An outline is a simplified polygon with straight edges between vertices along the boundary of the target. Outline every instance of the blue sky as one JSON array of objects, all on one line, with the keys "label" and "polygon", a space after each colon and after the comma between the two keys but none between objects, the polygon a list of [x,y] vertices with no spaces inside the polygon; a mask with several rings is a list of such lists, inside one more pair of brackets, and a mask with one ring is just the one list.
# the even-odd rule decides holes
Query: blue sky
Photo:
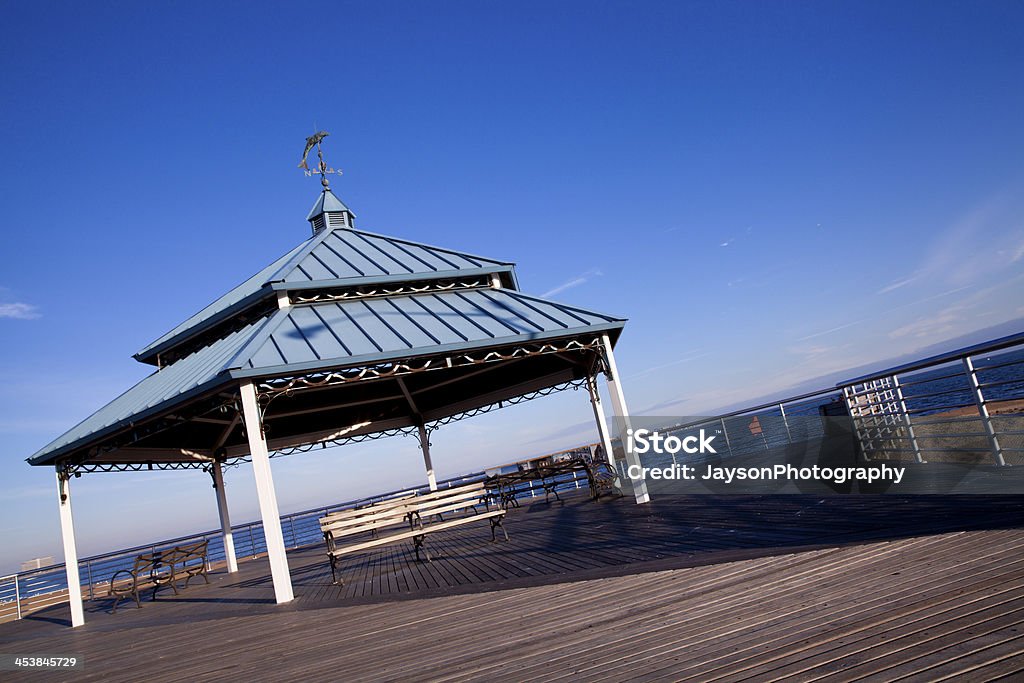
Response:
[{"label": "blue sky", "polygon": [[[1024,43],[1018,38],[1024,10],[1020,2],[755,2],[131,3],[0,3],[0,147],[2,151],[0,314],[0,530],[5,550],[0,573],[33,556],[60,554],[52,471],[25,466],[23,459],[148,373],[130,355],[306,237],[318,184],[295,169],[304,136],[316,126],[328,129],[327,159],[346,173],[332,184],[365,229],[515,261],[524,291],[631,318],[616,354],[634,413],[699,414],[1024,316]],[[214,495],[203,473],[90,475],[74,481],[75,516],[83,555],[217,525]],[[443,477],[592,439],[590,408],[582,394],[570,392],[446,428],[434,435],[435,464]],[[415,482],[423,477],[415,441],[402,438],[274,461],[280,506],[287,512]],[[246,465],[226,474],[234,521],[258,517],[251,472]]]}]

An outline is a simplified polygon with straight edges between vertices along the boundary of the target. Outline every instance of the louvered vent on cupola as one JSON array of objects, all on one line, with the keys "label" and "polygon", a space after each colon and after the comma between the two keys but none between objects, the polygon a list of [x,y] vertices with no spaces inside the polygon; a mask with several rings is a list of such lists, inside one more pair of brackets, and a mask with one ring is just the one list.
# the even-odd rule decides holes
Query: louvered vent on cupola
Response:
[{"label": "louvered vent on cupola", "polygon": [[353,228],[355,216],[347,206],[343,203],[328,189],[324,189],[307,218],[311,224],[314,234],[325,228],[331,229],[342,228]]}]

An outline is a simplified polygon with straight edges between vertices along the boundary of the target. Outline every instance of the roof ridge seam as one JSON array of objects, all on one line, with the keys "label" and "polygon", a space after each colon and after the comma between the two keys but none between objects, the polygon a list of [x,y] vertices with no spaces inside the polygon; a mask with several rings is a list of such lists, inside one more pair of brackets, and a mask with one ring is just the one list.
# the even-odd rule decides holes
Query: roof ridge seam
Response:
[{"label": "roof ridge seam", "polygon": [[604,319],[610,322],[621,322],[629,319],[616,316],[612,316],[589,309],[577,306],[570,305],[529,294],[517,290],[505,289],[505,292],[516,297],[520,297],[554,306],[558,308],[596,316]]},{"label": "roof ridge seam", "polygon": [[409,239],[396,237],[379,233],[351,228],[350,231],[353,232],[394,241],[415,246],[425,247],[451,254],[467,257],[471,259],[478,259],[496,264],[505,265],[515,265],[515,262],[509,261],[501,261],[491,258],[482,256],[469,252],[459,251],[423,242],[417,242]]},{"label": "roof ridge seam", "polygon": [[288,317],[289,309],[283,308],[276,311],[268,317],[262,326],[255,330],[253,334],[248,341],[243,344],[239,349],[222,367],[222,372],[233,369],[238,362],[256,345],[257,341],[261,344],[282,324],[284,319]]}]

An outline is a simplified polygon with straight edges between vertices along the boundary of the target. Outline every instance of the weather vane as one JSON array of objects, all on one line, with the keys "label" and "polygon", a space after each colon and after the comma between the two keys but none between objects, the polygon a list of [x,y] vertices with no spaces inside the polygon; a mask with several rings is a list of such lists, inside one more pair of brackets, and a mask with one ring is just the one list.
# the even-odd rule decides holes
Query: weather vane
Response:
[{"label": "weather vane", "polygon": [[[341,169],[328,168],[323,158],[321,146],[322,140],[330,134],[326,131],[320,131],[306,138],[306,143],[302,158],[298,167],[303,169],[306,176],[311,176],[317,174],[321,175],[321,183],[325,190],[329,188],[329,183],[327,177],[328,174],[341,174]],[[316,169],[310,169],[307,163],[307,158],[311,150],[315,145],[319,161]]]}]

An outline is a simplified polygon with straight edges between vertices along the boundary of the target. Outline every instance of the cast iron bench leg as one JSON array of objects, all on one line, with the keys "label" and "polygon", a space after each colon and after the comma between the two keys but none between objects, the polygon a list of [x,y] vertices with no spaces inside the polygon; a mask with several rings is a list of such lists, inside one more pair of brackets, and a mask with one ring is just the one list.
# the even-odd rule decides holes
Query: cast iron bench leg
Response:
[{"label": "cast iron bench leg", "polygon": [[492,542],[496,542],[496,529],[501,528],[507,542],[510,540],[506,530],[505,529],[502,522],[503,517],[500,516],[490,518],[490,523],[492,535]]},{"label": "cast iron bench leg", "polygon": [[420,554],[421,548],[428,562],[432,562],[431,555],[424,545],[425,539],[425,534],[413,537],[414,543],[414,547],[417,561],[420,561]]}]

